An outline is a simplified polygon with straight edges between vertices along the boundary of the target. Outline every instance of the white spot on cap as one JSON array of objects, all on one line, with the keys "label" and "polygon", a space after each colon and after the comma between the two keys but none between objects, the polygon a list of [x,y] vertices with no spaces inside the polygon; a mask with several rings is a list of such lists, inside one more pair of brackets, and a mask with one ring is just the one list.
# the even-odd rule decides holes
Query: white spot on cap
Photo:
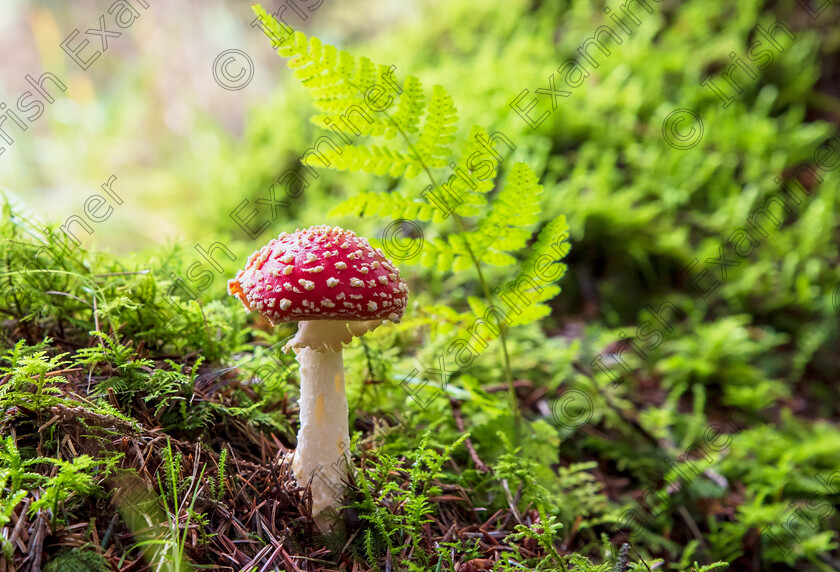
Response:
[{"label": "white spot on cap", "polygon": [[289,300],[284,298],[279,301],[279,305],[280,309],[286,311],[292,304],[293,303]]},{"label": "white spot on cap", "polygon": [[317,256],[310,252],[311,253],[307,253],[307,256],[306,263],[310,263],[315,261],[318,259]]},{"label": "white spot on cap", "polygon": [[333,277],[329,277],[326,282],[327,286],[331,288],[339,284],[339,280]]},{"label": "white spot on cap", "polygon": [[380,284],[385,285],[388,283],[388,278],[385,276],[381,275],[378,278],[378,282],[379,280]]},{"label": "white spot on cap", "polygon": [[350,281],[350,285],[353,287],[363,287],[365,283],[361,280],[357,278],[351,278]]},{"label": "white spot on cap", "polygon": [[340,261],[335,263],[335,268],[339,270],[342,270],[347,268],[347,264],[342,261]]},{"label": "white spot on cap", "polygon": [[284,275],[288,275],[292,273],[293,269],[293,266],[289,265],[289,266],[284,267],[282,272],[283,272]]},{"label": "white spot on cap", "polygon": [[285,254],[280,258],[281,262],[288,264],[292,262],[294,259],[294,254],[290,252]]},{"label": "white spot on cap", "polygon": [[373,301],[369,301],[367,305],[367,307],[368,311],[373,312],[377,310],[378,308],[377,304]]},{"label": "white spot on cap", "polygon": [[317,273],[318,273],[324,270],[324,267],[321,265],[312,268],[304,269],[303,270],[304,272]]},{"label": "white spot on cap", "polygon": [[313,281],[309,281],[304,279],[299,279],[297,283],[304,287],[305,290],[312,290],[316,287]]}]

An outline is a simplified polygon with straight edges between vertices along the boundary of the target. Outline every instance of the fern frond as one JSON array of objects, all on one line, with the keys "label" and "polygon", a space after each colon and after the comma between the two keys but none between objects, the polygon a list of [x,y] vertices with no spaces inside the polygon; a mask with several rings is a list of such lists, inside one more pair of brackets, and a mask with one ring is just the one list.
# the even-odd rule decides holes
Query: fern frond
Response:
[{"label": "fern frond", "polygon": [[[419,79],[413,76],[408,76],[403,86],[403,94],[401,95],[397,110],[392,117],[394,123],[400,127],[404,133],[413,134],[419,132],[419,122],[425,108],[425,96]],[[393,125],[386,135],[386,138],[391,138],[397,134],[397,130]]]},{"label": "fern frond", "polygon": [[[478,261],[495,266],[511,266],[518,260],[510,254],[524,247],[532,234],[530,227],[539,220],[540,206],[539,198],[543,188],[529,167],[523,163],[516,163],[509,174],[503,189],[495,199],[490,212],[479,221],[477,228],[471,231],[449,235],[446,241],[437,241],[428,249],[424,247],[424,257],[420,261],[429,266],[435,265],[441,270],[448,270],[447,263],[452,262],[452,269],[461,270],[468,268],[472,263],[471,253]],[[485,200],[478,192],[470,195]]]},{"label": "fern frond", "polygon": [[377,80],[377,69],[380,75],[388,75],[390,67],[375,64],[366,57],[355,58],[347,52],[322,43],[317,37],[308,38],[305,34],[299,31],[290,32],[260,6],[253,6],[254,11],[270,34],[284,40],[277,48],[277,53],[287,59],[287,65],[310,95],[316,108],[324,113],[310,120],[320,127],[340,122],[354,106],[358,106],[366,116],[364,121],[353,121],[355,130],[361,134],[378,136],[394,128],[388,118],[376,113],[371,114],[366,112],[365,93]]},{"label": "fern frond", "polygon": [[358,65],[355,70],[351,84],[364,88],[375,84],[376,74],[376,65],[371,60],[363,56],[358,59]]},{"label": "fern frond", "polygon": [[[376,103],[386,113],[366,112],[374,107],[365,99],[371,87],[377,85],[377,71],[384,75],[390,74],[391,68],[376,65],[366,57],[356,58],[331,46],[325,46],[316,37],[309,38],[300,31],[290,32],[260,6],[254,6],[254,10],[269,33],[283,40],[277,48],[277,53],[287,59],[287,63],[313,99],[313,105],[323,113],[312,120],[321,126],[334,124],[340,120],[345,122],[352,109],[364,119],[353,122],[353,132],[361,135],[382,136],[389,140],[401,132],[405,136],[410,152],[402,152],[382,147],[363,147],[342,160],[336,160],[334,168],[342,170],[362,170],[369,173],[414,176],[423,168],[442,168],[448,165],[452,153],[448,145],[453,141],[456,130],[457,115],[451,97],[442,86],[434,86],[422,130],[418,127],[425,107],[425,95],[418,79],[414,77],[407,78],[397,98],[389,94],[384,103]],[[391,117],[385,110],[399,100],[396,112]],[[420,132],[416,142],[408,138]]]},{"label": "fern frond", "polygon": [[364,103],[364,87],[370,85],[375,75],[376,66],[367,58],[359,58],[358,62],[352,55],[331,45],[323,45],[317,37],[308,38],[305,34],[299,31],[292,31],[280,24],[276,18],[266,13],[262,7],[252,6],[261,22],[272,35],[283,40],[277,48],[277,53],[287,59],[287,64],[310,94],[317,101],[343,99],[351,99],[356,103]]},{"label": "fern frond", "polygon": [[493,202],[492,209],[488,215],[480,220],[476,232],[472,235],[471,246],[476,257],[485,263],[497,266],[507,266],[515,263],[516,259],[508,253],[517,251],[525,246],[532,233],[530,227],[539,221],[540,207],[539,198],[543,189],[536,176],[526,164],[521,162],[514,165],[502,190]]},{"label": "fern frond", "polygon": [[364,217],[376,216],[384,218],[427,221],[440,217],[439,212],[426,202],[395,191],[390,193],[363,192],[347,198],[329,212],[327,216],[353,216]]},{"label": "fern frond", "polygon": [[[322,154],[329,160],[330,167],[338,170],[356,172],[360,171],[380,175],[389,175],[393,177],[401,177],[412,178],[421,172],[422,167],[419,162],[411,155],[385,147],[376,145],[349,145],[338,148],[340,153],[331,148]],[[320,158],[310,155],[305,158],[305,164],[313,166],[324,166]]]},{"label": "fern frond", "polygon": [[[568,252],[568,226],[564,216],[560,215],[548,223],[539,234],[530,251],[529,256],[521,263],[519,271],[513,279],[504,285],[503,290],[507,301],[494,302],[497,308],[502,309],[511,321],[507,327],[526,325],[547,317],[551,312],[551,308],[545,303],[559,294],[561,290],[555,283],[561,279],[566,271],[566,265],[560,262]],[[489,306],[486,301],[476,297],[469,297],[468,302],[475,316],[480,317],[485,316]]]},{"label": "fern frond", "polygon": [[494,189],[497,174],[498,162],[495,155],[484,156],[488,149],[478,141],[489,142],[486,132],[480,126],[473,126],[457,162],[449,164],[453,172],[446,181],[429,191],[425,191],[421,194],[426,200],[435,205],[446,218],[452,213],[465,217],[475,216],[481,213],[487,204],[486,194]]},{"label": "fern frond", "polygon": [[[498,170],[499,162],[492,153],[485,155],[487,149],[480,144],[479,140],[488,141],[488,135],[482,127],[475,125],[471,129],[468,139],[462,150],[460,159],[457,164],[458,168],[468,174],[473,186],[462,184],[463,188],[458,194],[461,203],[454,208],[454,212],[461,216],[475,216],[481,212],[479,207],[487,206],[486,194],[494,189]],[[490,169],[484,173],[475,173],[480,164],[483,169]],[[476,164],[477,158],[481,158],[481,162]]]},{"label": "fern frond", "polygon": [[[460,234],[450,234],[445,240],[440,237],[425,241],[419,263],[425,267],[434,267],[441,272],[460,272],[471,268],[473,264],[464,237]],[[413,262],[409,259],[408,263]]]},{"label": "fern frond", "polygon": [[433,90],[428,112],[420,138],[415,147],[420,159],[430,168],[441,168],[447,166],[452,151],[446,146],[452,142],[456,131],[457,113],[450,95],[442,86],[435,85]]},{"label": "fern frond", "polygon": [[[442,272],[460,272],[476,266],[487,300],[469,299],[472,310],[483,317],[494,302],[481,278],[480,264],[516,267],[518,252],[526,246],[540,217],[540,196],[543,190],[534,172],[523,163],[514,164],[499,192],[488,205],[491,192],[495,189],[502,156],[493,151],[492,142],[483,128],[475,126],[457,155],[451,148],[457,128],[457,111],[448,92],[442,86],[434,86],[428,99],[418,78],[409,75],[401,85],[392,74],[393,67],[378,66],[366,57],[357,58],[291,29],[267,15],[261,7],[253,7],[269,33],[284,40],[276,48],[312,98],[318,113],[310,121],[340,134],[344,143],[349,143],[347,132],[390,140],[400,135],[405,143],[400,149],[372,144],[333,145],[325,154],[307,154],[306,164],[410,179],[425,171],[431,184],[419,195],[402,191],[387,193],[361,193],[342,202],[329,215],[373,216],[441,222],[453,214],[460,232],[425,240],[419,263]],[[551,309],[544,303],[561,291],[555,284],[567,270],[560,260],[567,254],[565,218],[559,217],[545,225],[515,279],[506,287],[515,289],[515,296],[526,299],[521,308],[509,308],[513,325],[528,324],[548,315]],[[436,178],[444,168],[451,168],[443,185]],[[372,91],[372,87],[387,84],[390,89]],[[461,217],[482,217],[468,224]],[[511,371],[506,371],[507,382],[512,383]],[[370,97],[376,91],[383,97]]]},{"label": "fern frond", "polygon": [[541,231],[528,256],[520,266],[520,271],[515,279],[506,285],[505,289],[512,290],[519,293],[516,298],[523,302],[518,307],[521,313],[511,315],[512,321],[511,326],[523,325],[532,323],[550,314],[550,307],[544,304],[559,294],[561,290],[556,284],[565,274],[567,266],[560,262],[569,252],[568,236],[568,226],[564,216],[560,215],[549,222]]},{"label": "fern frond", "polygon": [[520,268],[521,272],[531,275],[537,274],[551,278],[550,282],[556,282],[565,274],[566,265],[559,262],[567,255],[569,250],[568,235],[569,228],[564,215],[559,215],[547,223],[540,232],[537,239],[530,249],[528,257],[523,261]]},{"label": "fern frond", "polygon": [[373,537],[371,529],[364,529],[364,546],[366,555],[370,564],[374,566],[378,569],[378,566],[376,565],[377,559],[374,549],[373,545]]}]

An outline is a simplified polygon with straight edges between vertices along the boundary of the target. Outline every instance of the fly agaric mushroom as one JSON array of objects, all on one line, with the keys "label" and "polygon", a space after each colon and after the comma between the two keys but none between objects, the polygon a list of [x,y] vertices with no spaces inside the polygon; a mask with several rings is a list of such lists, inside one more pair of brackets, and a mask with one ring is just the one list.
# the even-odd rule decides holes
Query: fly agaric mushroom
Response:
[{"label": "fly agaric mushroom", "polygon": [[386,258],[381,250],[372,248],[367,240],[339,227],[315,226],[291,234],[283,233],[250,256],[246,265],[228,285],[229,294],[237,296],[249,311],[257,310],[272,323],[299,321],[297,334],[284,346],[284,352],[293,347],[300,366],[300,430],[292,467],[298,485],[304,488],[311,478],[312,511],[319,528],[326,533],[328,520],[324,511],[339,507],[336,491],[340,489],[349,448],[348,407],[344,384],[342,347],[352,339],[376,328],[386,320],[399,322],[406,307],[408,288],[398,269]]}]

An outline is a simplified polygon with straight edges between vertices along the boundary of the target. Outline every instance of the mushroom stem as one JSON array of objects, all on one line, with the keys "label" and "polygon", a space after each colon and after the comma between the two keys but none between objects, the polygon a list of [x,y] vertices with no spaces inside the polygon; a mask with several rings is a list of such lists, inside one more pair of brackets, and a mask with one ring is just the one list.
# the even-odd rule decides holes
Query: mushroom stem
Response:
[{"label": "mushroom stem", "polygon": [[[300,367],[301,393],[300,398],[300,427],[297,446],[292,464],[293,473],[299,486],[304,487],[311,481],[312,514],[322,532],[326,532],[330,523],[324,510],[339,507],[343,488],[342,480],[346,473],[350,441],[348,422],[348,404],[345,391],[342,350],[334,351],[327,348],[318,350],[307,347],[296,347],[295,351]],[[300,330],[327,329],[336,327],[336,323],[327,321],[318,322],[308,321],[299,323]]]}]

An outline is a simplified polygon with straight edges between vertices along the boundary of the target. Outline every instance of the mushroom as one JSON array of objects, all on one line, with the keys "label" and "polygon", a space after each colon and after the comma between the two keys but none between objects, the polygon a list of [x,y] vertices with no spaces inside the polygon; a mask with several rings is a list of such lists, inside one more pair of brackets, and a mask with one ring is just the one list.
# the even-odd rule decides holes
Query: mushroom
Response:
[{"label": "mushroom", "polygon": [[257,310],[274,325],[283,322],[299,321],[297,334],[283,347],[285,352],[292,348],[300,365],[300,427],[297,446],[292,463],[293,474],[300,488],[310,483],[313,516],[322,532],[328,531],[328,509],[337,509],[349,455],[348,406],[344,383],[342,347],[352,339],[376,328],[386,320],[399,322],[406,307],[408,288],[398,269],[386,258],[381,250],[372,248],[367,239],[337,227],[316,226],[290,234],[283,233],[250,256],[244,269],[228,282],[228,292],[240,299],[248,311]]}]

